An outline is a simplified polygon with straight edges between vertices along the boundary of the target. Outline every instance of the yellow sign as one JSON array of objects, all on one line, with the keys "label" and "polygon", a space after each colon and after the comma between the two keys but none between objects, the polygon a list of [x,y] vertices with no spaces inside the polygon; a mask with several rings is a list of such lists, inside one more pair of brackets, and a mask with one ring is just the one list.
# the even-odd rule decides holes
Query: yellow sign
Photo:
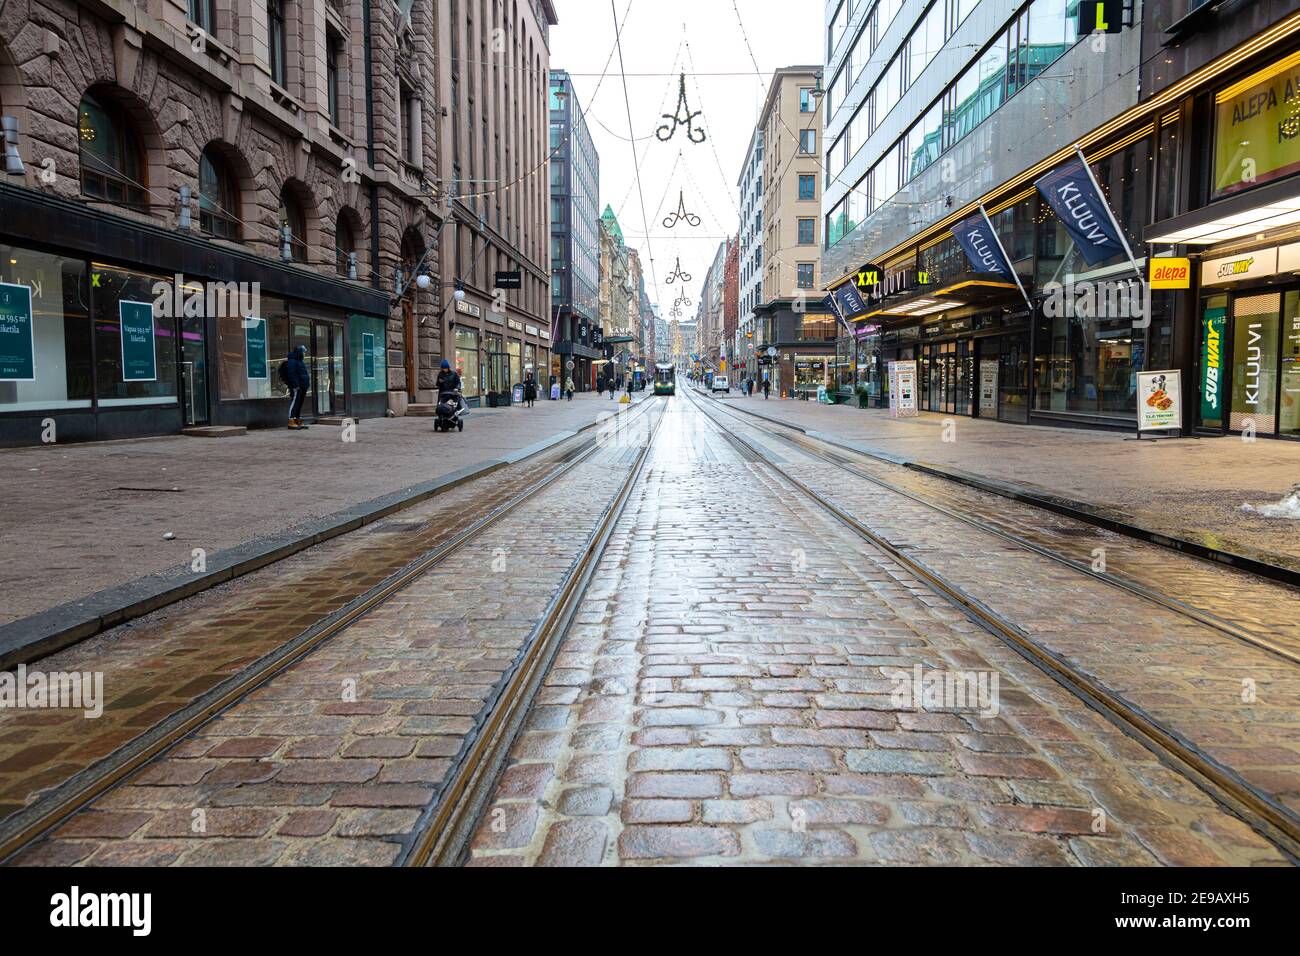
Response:
[{"label": "yellow sign", "polygon": [[1154,257],[1149,260],[1149,277],[1151,289],[1190,289],[1190,260],[1186,258],[1162,257]]},{"label": "yellow sign", "polygon": [[1274,181],[1300,171],[1300,53],[1293,54],[1217,93],[1215,125],[1215,177],[1213,198],[1233,193],[1252,186]]}]

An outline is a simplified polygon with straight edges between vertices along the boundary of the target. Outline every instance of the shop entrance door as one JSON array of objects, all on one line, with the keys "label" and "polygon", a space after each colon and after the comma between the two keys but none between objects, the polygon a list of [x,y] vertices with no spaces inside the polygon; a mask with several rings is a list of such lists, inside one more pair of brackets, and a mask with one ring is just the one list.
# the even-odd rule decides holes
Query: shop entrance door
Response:
[{"label": "shop entrance door", "polygon": [[344,343],[343,328],[341,324],[316,319],[313,323],[312,373],[312,388],[316,416],[345,415],[346,409],[344,381]]},{"label": "shop entrance door", "polygon": [[998,404],[998,420],[1024,423],[1028,421],[1030,367],[1029,337],[1026,333],[1003,335],[1000,342],[998,378],[999,399]]},{"label": "shop entrance door", "polygon": [[502,351],[484,353],[486,361],[484,370],[485,382],[484,390],[487,408],[510,405],[509,383],[510,359],[509,353]]},{"label": "shop entrance door", "polygon": [[209,422],[206,367],[205,332],[203,316],[184,316],[182,320],[181,351],[181,397],[184,419],[187,426],[204,425]]}]

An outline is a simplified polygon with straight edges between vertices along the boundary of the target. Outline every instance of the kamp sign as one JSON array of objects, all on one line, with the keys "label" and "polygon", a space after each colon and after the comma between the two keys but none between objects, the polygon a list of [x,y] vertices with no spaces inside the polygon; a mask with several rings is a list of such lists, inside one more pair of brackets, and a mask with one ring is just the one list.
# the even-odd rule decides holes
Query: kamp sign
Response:
[{"label": "kamp sign", "polygon": [[0,381],[31,381],[35,380],[34,339],[31,287],[24,285],[0,283]]}]

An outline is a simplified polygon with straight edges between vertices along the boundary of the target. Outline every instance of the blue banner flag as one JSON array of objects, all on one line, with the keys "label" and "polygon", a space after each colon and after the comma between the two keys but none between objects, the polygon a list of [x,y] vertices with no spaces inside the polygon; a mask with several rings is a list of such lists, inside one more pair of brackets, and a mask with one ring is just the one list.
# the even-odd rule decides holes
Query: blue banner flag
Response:
[{"label": "blue banner flag", "polygon": [[1008,281],[1014,281],[1015,277],[1011,264],[992,226],[981,208],[979,212],[952,226],[952,232],[975,271],[994,274]]},{"label": "blue banner flag", "polygon": [[847,283],[834,290],[831,297],[837,310],[847,323],[866,314],[870,310],[863,296],[852,283]]},{"label": "blue banner flag", "polygon": [[1052,208],[1075,243],[1084,259],[1090,266],[1127,251],[1118,224],[1084,161],[1078,156],[1040,178],[1035,185],[1044,199]]}]

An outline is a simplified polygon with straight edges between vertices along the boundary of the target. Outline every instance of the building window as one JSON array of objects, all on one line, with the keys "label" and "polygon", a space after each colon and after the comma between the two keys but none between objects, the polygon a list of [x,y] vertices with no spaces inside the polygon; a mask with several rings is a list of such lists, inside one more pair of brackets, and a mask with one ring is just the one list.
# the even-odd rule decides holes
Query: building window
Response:
[{"label": "building window", "polygon": [[811,174],[799,174],[798,195],[799,200],[815,200],[815,175]]},{"label": "building window", "polygon": [[238,185],[228,163],[211,145],[201,155],[199,169],[199,192],[200,228],[203,233],[220,239],[235,240],[241,239],[241,225],[238,217],[239,199]]},{"label": "building window", "polygon": [[145,162],[142,144],[128,118],[115,104],[100,101],[88,94],[82,98],[79,110],[79,142],[83,193],[88,197],[114,203],[143,206],[146,202]]},{"label": "building window", "polygon": [[288,52],[285,46],[284,27],[284,0],[266,0],[266,32],[267,54],[270,60],[271,74],[271,82],[281,87],[288,86]]},{"label": "building window", "polygon": [[340,127],[340,75],[343,52],[342,38],[332,30],[327,30],[326,49],[327,104],[331,124]]},{"label": "building window", "polygon": [[[12,363],[16,351],[18,367],[9,372],[14,378],[0,382],[0,413],[61,408],[91,408],[94,366],[90,317],[87,308],[89,297],[85,260],[63,258],[38,251],[0,243],[0,282],[30,289],[32,316],[30,349],[7,348],[6,364]],[[21,290],[0,287],[0,308],[11,312],[25,307]]]},{"label": "building window", "polygon": [[800,113],[810,113],[815,112],[816,106],[812,88],[800,88]]},{"label": "building window", "polygon": [[[280,208],[277,215],[277,220],[282,228],[287,226],[289,231],[289,242],[292,261],[308,262],[308,248],[306,238],[306,221],[302,205],[294,195],[287,188],[282,191]],[[282,247],[284,242],[284,238],[282,234],[277,243]]]},{"label": "building window", "polygon": [[339,275],[346,278],[349,274],[351,259],[356,250],[356,239],[355,234],[345,214],[341,212],[337,221],[335,236],[336,254],[336,270]]},{"label": "building window", "polygon": [[214,33],[215,21],[215,0],[188,0],[188,19],[206,33],[210,35]]},{"label": "building window", "polygon": [[800,142],[799,149],[801,153],[812,155],[817,153],[817,135],[816,130],[810,129],[800,129]]},{"label": "building window", "polygon": [[806,289],[810,290],[815,288],[815,263],[798,263],[797,268],[797,287],[800,289]]},{"label": "building window", "polygon": [[421,140],[422,136],[420,118],[420,101],[406,84],[402,83],[399,88],[400,127],[399,132],[401,156],[406,163],[421,168],[423,152]]},{"label": "building window", "polygon": [[810,245],[815,244],[815,218],[800,218],[798,221],[798,242],[802,245]]}]

